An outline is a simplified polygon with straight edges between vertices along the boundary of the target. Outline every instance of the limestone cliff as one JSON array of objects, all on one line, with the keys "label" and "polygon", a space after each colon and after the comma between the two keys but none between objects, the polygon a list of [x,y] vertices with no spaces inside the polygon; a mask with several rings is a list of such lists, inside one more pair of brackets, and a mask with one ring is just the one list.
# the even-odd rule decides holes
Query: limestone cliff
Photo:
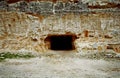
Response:
[{"label": "limestone cliff", "polygon": [[[117,2],[110,2],[109,0],[109,3],[106,1],[94,3],[94,1],[86,0],[79,0],[81,1],[73,0],[62,0],[58,1],[50,0],[56,3],[55,4],[47,0],[47,1],[23,0],[15,1],[17,0],[8,0],[8,2],[3,0],[4,1],[0,1],[0,46],[0,50],[20,50],[22,49],[32,51],[43,52],[48,50],[48,46],[46,42],[45,41],[46,37],[50,34],[58,34],[75,33],[78,38],[75,43],[78,43],[86,41],[93,42],[97,42],[95,41],[99,39],[97,38],[101,38],[105,37],[107,39],[103,40],[100,40],[100,42],[111,43],[115,43],[119,44],[120,38],[120,19],[119,6],[118,8],[119,3]],[[85,38],[85,32],[86,30],[89,34],[88,35],[88,39]],[[75,46],[78,48],[81,46]],[[107,4],[102,4],[102,3],[106,3]],[[120,49],[119,46],[118,49]],[[77,45],[79,44],[74,44]]]}]

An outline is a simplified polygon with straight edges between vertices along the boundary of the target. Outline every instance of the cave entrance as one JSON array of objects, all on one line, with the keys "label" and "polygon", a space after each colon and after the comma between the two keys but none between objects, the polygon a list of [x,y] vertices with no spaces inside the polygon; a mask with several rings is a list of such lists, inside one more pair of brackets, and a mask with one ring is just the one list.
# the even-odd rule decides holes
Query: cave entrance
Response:
[{"label": "cave entrance", "polygon": [[75,50],[74,39],[75,41],[76,35],[71,34],[73,35],[68,35],[64,34],[66,35],[48,35],[48,37],[46,39],[47,42],[49,42],[49,46],[48,44],[50,50],[67,50],[65,51],[70,50]]}]

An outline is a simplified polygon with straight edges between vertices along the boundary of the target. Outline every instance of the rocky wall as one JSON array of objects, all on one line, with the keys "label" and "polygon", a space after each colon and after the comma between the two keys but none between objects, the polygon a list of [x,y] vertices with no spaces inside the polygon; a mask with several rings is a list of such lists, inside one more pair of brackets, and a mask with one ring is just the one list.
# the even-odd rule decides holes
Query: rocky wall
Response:
[{"label": "rocky wall", "polygon": [[99,0],[101,1],[95,0],[1,0],[0,3],[0,10],[9,11],[14,11],[23,12],[37,14],[49,15],[58,13],[59,14],[64,13],[62,14],[67,13],[75,13],[88,12],[95,11],[93,10],[100,12],[98,11],[103,12],[120,12],[120,1],[118,0]]},{"label": "rocky wall", "polygon": [[[120,31],[120,25],[119,20],[120,22],[120,17],[119,13],[105,13],[107,14],[101,13],[91,13],[87,14],[83,13],[79,14],[70,13],[66,14],[55,14],[57,15],[52,14],[48,16],[45,15],[29,14],[21,12],[5,12],[1,11],[0,14],[0,49],[3,50],[26,50],[31,51],[44,52],[48,50],[47,47],[47,46],[44,40],[47,36],[49,34],[65,34],[69,32],[72,33],[76,34],[78,37],[82,37],[82,33],[83,34],[83,38],[85,38],[84,33],[85,29],[89,31],[89,35],[93,35],[94,36],[99,34],[99,36],[102,35],[107,35],[113,38],[106,41],[106,42],[110,41],[112,43],[119,43]],[[79,43],[80,42],[78,38],[77,43]],[[85,41],[85,39],[81,40],[84,41]],[[94,40],[94,37],[93,38]]]}]

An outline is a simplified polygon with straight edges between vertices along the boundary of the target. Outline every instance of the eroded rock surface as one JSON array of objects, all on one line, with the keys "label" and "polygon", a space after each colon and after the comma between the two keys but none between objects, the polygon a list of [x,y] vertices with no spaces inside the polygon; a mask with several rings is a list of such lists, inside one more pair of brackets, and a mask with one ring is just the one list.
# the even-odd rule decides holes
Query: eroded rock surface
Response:
[{"label": "eroded rock surface", "polygon": [[[94,50],[97,46],[98,50],[101,50],[101,47],[99,47],[99,43],[101,45],[106,44],[104,45],[112,44],[119,45],[116,47],[114,47],[114,50],[120,51],[119,44],[120,46],[120,25],[119,20],[120,22],[119,5],[120,4],[119,0],[114,1],[112,0],[108,1],[104,0],[100,1],[94,0],[96,1],[88,0],[51,0],[47,1],[37,0],[39,1],[31,0],[17,0],[19,1],[14,0],[10,0],[6,1],[7,0],[1,0],[0,3],[0,49],[5,50],[19,50],[23,49],[32,51],[43,52],[48,50],[48,46],[46,42],[45,43],[45,38],[50,34],[60,34],[75,33],[78,38],[75,42],[76,48],[82,48],[76,50],[89,49],[90,49],[91,45],[87,46],[87,45],[81,47],[79,44],[81,42],[88,42],[86,43],[92,42],[92,49],[90,50]],[[94,47],[93,48],[94,43],[97,43],[96,47]],[[102,46],[105,47],[109,47],[107,46]]]}]

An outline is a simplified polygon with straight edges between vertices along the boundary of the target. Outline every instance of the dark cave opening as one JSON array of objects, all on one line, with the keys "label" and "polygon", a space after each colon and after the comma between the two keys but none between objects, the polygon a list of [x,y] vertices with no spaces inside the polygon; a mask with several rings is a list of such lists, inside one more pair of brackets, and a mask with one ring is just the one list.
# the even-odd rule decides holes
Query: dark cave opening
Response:
[{"label": "dark cave opening", "polygon": [[49,39],[49,44],[50,42],[49,47],[50,45],[49,49],[54,50],[75,50],[74,40],[74,36],[72,35],[51,35],[47,38]]}]

